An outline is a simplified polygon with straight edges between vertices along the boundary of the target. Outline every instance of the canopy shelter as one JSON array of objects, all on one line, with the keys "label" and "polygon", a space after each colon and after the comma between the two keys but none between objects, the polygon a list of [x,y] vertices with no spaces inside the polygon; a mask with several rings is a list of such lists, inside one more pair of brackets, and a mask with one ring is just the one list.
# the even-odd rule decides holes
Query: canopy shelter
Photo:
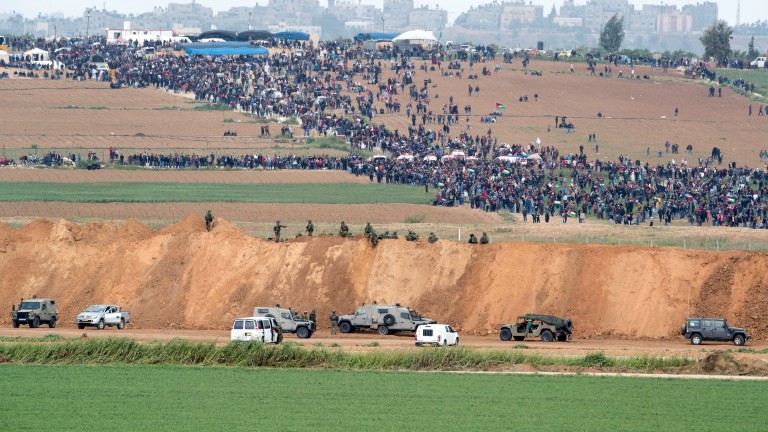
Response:
[{"label": "canopy shelter", "polygon": [[395,46],[402,49],[408,49],[416,47],[426,48],[434,45],[437,43],[437,39],[431,31],[417,30],[412,30],[403,33],[394,38],[392,41]]},{"label": "canopy shelter", "polygon": [[198,37],[199,40],[208,39],[222,39],[226,41],[234,41],[237,37],[237,33],[232,31],[218,30],[211,30],[213,31],[208,31],[201,33]]},{"label": "canopy shelter", "polygon": [[268,55],[269,51],[265,48],[252,45],[248,42],[208,42],[206,43],[198,43],[182,44],[181,47],[187,55],[207,55],[212,56],[235,55],[246,55],[255,56]]},{"label": "canopy shelter", "polygon": [[275,36],[274,34],[268,31],[264,30],[250,30],[238,33],[236,39],[238,41],[261,41],[272,40]]},{"label": "canopy shelter", "polygon": [[23,53],[23,58],[28,61],[36,62],[41,61],[50,61],[50,56],[48,52],[44,50],[38,48],[34,48]]},{"label": "canopy shelter", "polygon": [[373,32],[371,33],[358,33],[354,38],[355,41],[376,40],[381,41],[391,41],[398,36],[398,33],[377,33]]},{"label": "canopy shelter", "polygon": [[282,32],[278,32],[273,35],[277,39],[287,40],[294,41],[305,41],[309,40],[310,36],[308,33],[295,31],[284,31]]}]

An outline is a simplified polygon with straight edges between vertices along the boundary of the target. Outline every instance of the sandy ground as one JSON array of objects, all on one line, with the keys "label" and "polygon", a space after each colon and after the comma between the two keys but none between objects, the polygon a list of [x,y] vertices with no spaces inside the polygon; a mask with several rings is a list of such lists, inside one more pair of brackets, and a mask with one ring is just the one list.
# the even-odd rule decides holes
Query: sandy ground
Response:
[{"label": "sandy ground", "polygon": [[[721,98],[708,98],[707,84],[690,82],[677,73],[636,66],[635,73],[650,78],[637,80],[615,78],[621,69],[627,78],[632,71],[626,67],[614,68],[614,78],[592,77],[586,72],[586,65],[575,64],[576,73],[568,74],[568,62],[531,61],[530,69],[543,71],[543,76],[527,75],[517,59],[514,64],[501,64],[501,71],[488,76],[480,74],[483,65],[493,69],[493,62],[475,65],[471,71],[465,63],[465,78],[445,77],[436,72],[417,71],[415,83],[430,79],[431,108],[436,114],[452,95],[459,107],[472,106],[471,133],[481,135],[491,128],[501,142],[527,144],[540,137],[544,145],[556,145],[564,154],[577,152],[582,144],[589,156],[616,160],[621,153],[632,158],[664,163],[685,158],[692,162],[709,154],[713,146],[720,146],[727,161],[732,160],[754,167],[762,165],[757,154],[766,147],[754,138],[763,134],[767,117],[747,116],[748,100],[726,88]],[[192,100],[153,89],[110,90],[105,83],[10,79],[3,83],[3,104],[0,109],[3,126],[0,143],[10,151],[36,145],[42,150],[49,148],[104,151],[112,145],[129,152],[155,149],[208,152],[226,149],[260,149],[267,153],[290,153],[289,149],[273,150],[274,140],[259,137],[261,123],[235,112],[192,111]],[[403,114],[377,116],[373,121],[404,132],[410,120]],[[693,154],[655,156],[667,141],[684,149],[689,144],[693,145]],[[546,127],[554,125],[554,117],[564,115],[574,123],[577,133],[569,134]],[[479,123],[479,116],[494,111],[496,102],[504,104],[506,108],[496,124]],[[600,153],[586,140],[589,132],[597,135]],[[480,87],[479,96],[468,96],[467,85]],[[225,130],[237,131],[239,137],[222,137]],[[407,95],[396,96],[403,105],[408,103]],[[480,75],[478,80],[465,79],[471,73]],[[522,95],[529,95],[529,102],[517,102]],[[451,133],[456,136],[459,127],[453,126]],[[674,116],[675,107],[679,109],[679,117]],[[598,120],[598,111],[606,117]],[[439,125],[426,125],[434,130]]]}]

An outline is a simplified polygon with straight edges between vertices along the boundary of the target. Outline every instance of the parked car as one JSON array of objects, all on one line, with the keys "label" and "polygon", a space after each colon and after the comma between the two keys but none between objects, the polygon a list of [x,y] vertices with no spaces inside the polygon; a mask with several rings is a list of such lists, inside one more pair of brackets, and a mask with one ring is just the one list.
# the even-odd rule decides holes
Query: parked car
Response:
[{"label": "parked car", "polygon": [[258,307],[254,307],[253,316],[258,317],[265,317],[274,318],[283,331],[289,333],[295,333],[297,337],[302,339],[311,338],[312,334],[316,331],[316,323],[309,320],[299,319],[291,308],[282,308],[278,306],[274,307]]},{"label": "parked car", "polygon": [[416,331],[415,344],[417,346],[446,346],[448,345],[459,346],[459,335],[449,324],[426,324],[418,327]]},{"label": "parked car", "polygon": [[750,63],[750,68],[765,68],[766,66],[766,57],[757,57],[756,59],[751,62]]},{"label": "parked car", "polygon": [[685,338],[690,340],[693,345],[699,345],[705,341],[732,341],[734,345],[740,346],[745,344],[752,337],[745,329],[736,327],[729,327],[725,319],[713,318],[689,318],[681,327],[681,333]]},{"label": "parked car", "polygon": [[13,327],[16,328],[23,324],[28,324],[30,328],[37,328],[42,324],[48,323],[49,328],[55,328],[57,323],[58,313],[55,300],[49,299],[37,298],[35,296],[27,300],[21,299],[17,310],[15,304],[12,308],[11,318]]},{"label": "parked car", "polygon": [[130,322],[131,318],[129,311],[122,311],[119,306],[103,304],[89,306],[77,316],[77,325],[78,329],[82,329],[87,326],[91,326],[101,330],[108,326],[115,326],[120,330],[125,328],[126,323]]},{"label": "parked car", "polygon": [[420,316],[410,309],[398,304],[373,304],[359,307],[354,313],[340,316],[338,319],[339,328],[342,333],[350,333],[357,329],[369,329],[376,330],[379,335],[387,335],[392,332],[403,331],[409,331],[414,332],[420,326],[426,324],[435,324],[436,321]]},{"label": "parked car", "polygon": [[258,341],[264,343],[273,343],[277,344],[281,342],[283,338],[283,331],[275,319],[268,317],[245,317],[235,319],[231,329],[230,339],[242,341]]},{"label": "parked car", "polygon": [[543,342],[562,341],[571,341],[573,327],[571,319],[563,319],[551,315],[531,314],[528,314],[517,317],[516,323],[504,324],[501,325],[500,334],[501,341],[508,341],[512,339],[516,341],[521,341],[528,337],[540,338]]}]

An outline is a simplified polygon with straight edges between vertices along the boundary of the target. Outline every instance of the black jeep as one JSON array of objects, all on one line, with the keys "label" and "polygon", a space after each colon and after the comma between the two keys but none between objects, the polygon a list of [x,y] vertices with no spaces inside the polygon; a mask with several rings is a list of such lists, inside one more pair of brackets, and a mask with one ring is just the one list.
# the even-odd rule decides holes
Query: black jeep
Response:
[{"label": "black jeep", "polygon": [[704,341],[731,341],[738,346],[744,345],[746,341],[752,337],[744,328],[729,327],[725,319],[705,318],[689,318],[686,323],[681,326],[681,333],[685,338],[690,339],[691,343],[695,345],[699,345]]}]

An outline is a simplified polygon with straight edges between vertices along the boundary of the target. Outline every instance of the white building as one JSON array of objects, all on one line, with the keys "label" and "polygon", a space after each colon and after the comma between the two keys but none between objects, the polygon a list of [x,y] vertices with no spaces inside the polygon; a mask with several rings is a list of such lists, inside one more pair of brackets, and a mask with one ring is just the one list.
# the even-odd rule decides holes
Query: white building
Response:
[{"label": "white building", "polygon": [[141,46],[146,42],[171,42],[174,35],[173,30],[130,29],[130,22],[124,22],[124,29],[106,29],[106,35],[107,43],[110,44],[136,42]]}]

